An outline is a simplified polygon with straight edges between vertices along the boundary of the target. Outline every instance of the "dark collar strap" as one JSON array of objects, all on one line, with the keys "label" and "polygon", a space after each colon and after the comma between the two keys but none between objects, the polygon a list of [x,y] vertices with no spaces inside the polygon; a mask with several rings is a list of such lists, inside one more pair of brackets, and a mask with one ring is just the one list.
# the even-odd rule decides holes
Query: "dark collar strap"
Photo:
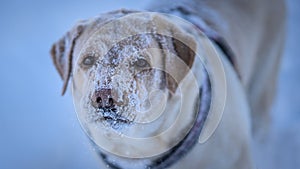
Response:
[{"label": "dark collar strap", "polygon": [[174,147],[164,155],[153,162],[152,163],[149,167],[149,168],[154,169],[164,169],[172,165],[178,161],[185,155],[192,150],[192,149],[197,143],[201,132],[209,112],[211,104],[212,92],[211,87],[211,83],[209,78],[208,73],[205,69],[204,72],[205,76],[203,80],[204,82],[200,89],[199,94],[199,101],[197,106],[198,112],[194,124],[187,135]]}]

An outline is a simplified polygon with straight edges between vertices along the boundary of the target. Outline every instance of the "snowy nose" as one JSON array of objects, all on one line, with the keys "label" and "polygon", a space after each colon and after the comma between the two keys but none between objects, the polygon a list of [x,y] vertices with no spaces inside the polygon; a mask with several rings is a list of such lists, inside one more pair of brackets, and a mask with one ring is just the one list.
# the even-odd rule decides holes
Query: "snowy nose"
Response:
[{"label": "snowy nose", "polygon": [[111,89],[104,88],[99,90],[98,90],[94,92],[94,94],[92,98],[92,105],[96,108],[112,108],[114,105],[114,101],[112,97],[111,90]]}]

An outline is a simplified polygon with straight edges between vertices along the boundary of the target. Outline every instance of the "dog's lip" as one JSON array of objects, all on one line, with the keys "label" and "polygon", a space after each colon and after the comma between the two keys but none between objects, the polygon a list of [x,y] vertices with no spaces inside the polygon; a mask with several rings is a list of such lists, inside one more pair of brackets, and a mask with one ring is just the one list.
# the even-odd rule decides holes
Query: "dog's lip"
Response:
[{"label": "dog's lip", "polygon": [[101,116],[99,119],[101,121],[107,124],[109,124],[109,126],[115,129],[119,129],[122,125],[128,124],[127,125],[132,123],[132,121],[127,118],[123,116],[122,115],[121,113],[117,113],[117,109],[115,108],[99,108],[95,111]]},{"label": "dog's lip", "polygon": [[107,120],[114,120],[126,123],[130,122],[129,121],[129,120],[121,115],[116,114],[118,113],[112,112],[114,113],[105,111],[103,114],[102,113],[104,119]]},{"label": "dog's lip", "polygon": [[110,116],[103,116],[102,119],[107,121],[111,121],[119,123],[127,123],[125,124],[130,123],[130,121],[124,117],[121,116],[119,117],[114,118]]}]

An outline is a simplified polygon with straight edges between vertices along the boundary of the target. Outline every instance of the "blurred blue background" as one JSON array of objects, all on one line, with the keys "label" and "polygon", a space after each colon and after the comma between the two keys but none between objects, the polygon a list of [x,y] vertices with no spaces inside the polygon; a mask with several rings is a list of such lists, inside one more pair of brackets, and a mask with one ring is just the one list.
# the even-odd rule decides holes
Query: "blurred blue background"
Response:
[{"label": "blurred blue background", "polygon": [[[29,0],[25,1],[19,0],[0,0],[0,7],[0,116],[0,169],[13,169],[17,168],[28,169],[97,169],[97,160],[89,143],[78,122],[74,111],[70,89],[64,97],[60,96],[62,83],[52,64],[49,52],[51,45],[67,31],[77,20],[91,17],[103,12],[119,8],[142,9],[150,1],[116,0],[112,1],[102,0],[66,0],[62,1],[54,0]],[[257,164],[259,168],[293,169],[300,168],[300,70],[299,44],[300,36],[300,0],[288,0],[287,37],[286,48],[282,62],[279,84],[278,96],[274,104],[272,133],[266,145],[260,148],[261,152],[255,157],[263,160]]]}]

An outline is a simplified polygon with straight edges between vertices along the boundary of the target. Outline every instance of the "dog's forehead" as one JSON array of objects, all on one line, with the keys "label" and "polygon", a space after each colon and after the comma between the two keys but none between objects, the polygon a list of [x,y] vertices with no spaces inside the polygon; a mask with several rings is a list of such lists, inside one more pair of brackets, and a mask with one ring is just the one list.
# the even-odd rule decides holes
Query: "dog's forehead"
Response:
[{"label": "dog's forehead", "polygon": [[[117,43],[129,37],[139,34],[143,34],[151,32],[154,33],[159,33],[171,36],[174,33],[173,26],[171,23],[161,16],[157,14],[141,13],[131,13],[121,16],[123,17],[117,17],[113,15],[109,15],[101,18],[102,19],[95,19],[91,21],[91,26],[87,29],[87,33],[85,33],[82,45],[77,45],[81,47],[77,52],[89,52],[94,51],[98,53],[103,56],[105,54]],[[136,39],[132,39],[133,43]]]}]

